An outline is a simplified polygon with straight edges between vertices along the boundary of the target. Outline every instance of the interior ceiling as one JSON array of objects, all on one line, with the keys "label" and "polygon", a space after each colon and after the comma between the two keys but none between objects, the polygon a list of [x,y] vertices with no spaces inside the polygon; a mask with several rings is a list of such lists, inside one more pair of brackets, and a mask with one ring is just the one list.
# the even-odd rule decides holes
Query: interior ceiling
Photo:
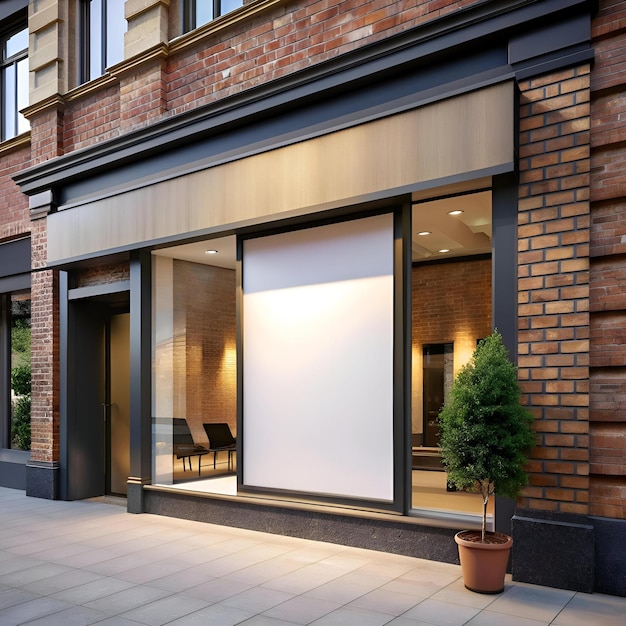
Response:
[{"label": "interior ceiling", "polygon": [[[480,191],[472,190],[469,186],[432,190],[428,192],[417,192],[413,194],[412,225],[412,257],[414,262],[482,254],[491,252],[492,223],[491,214],[491,191],[484,188],[490,186],[490,181],[474,181],[474,189],[481,187],[480,183],[487,183]],[[235,235],[156,250],[155,254],[202,264],[234,269],[236,258],[236,244]],[[459,215],[453,216],[450,211],[463,211]],[[207,254],[206,250],[216,250],[216,254]],[[439,198],[429,198],[436,191]],[[459,194],[441,198],[442,194]],[[420,232],[428,232],[428,235],[419,235]]]}]

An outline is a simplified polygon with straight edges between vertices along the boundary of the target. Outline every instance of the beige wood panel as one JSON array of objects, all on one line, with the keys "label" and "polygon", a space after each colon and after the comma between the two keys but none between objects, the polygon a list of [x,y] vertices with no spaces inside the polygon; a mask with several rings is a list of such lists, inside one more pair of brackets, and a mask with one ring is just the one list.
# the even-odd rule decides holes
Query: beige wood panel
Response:
[{"label": "beige wood panel", "polygon": [[312,214],[324,208],[341,206],[410,191],[423,182],[501,166],[514,166],[514,83],[505,82],[422,107],[238,160],[221,164],[201,171],[62,210],[48,217],[48,262],[55,262],[118,248],[138,246],[143,242],[203,231],[219,231],[252,223],[259,223],[292,215]]}]

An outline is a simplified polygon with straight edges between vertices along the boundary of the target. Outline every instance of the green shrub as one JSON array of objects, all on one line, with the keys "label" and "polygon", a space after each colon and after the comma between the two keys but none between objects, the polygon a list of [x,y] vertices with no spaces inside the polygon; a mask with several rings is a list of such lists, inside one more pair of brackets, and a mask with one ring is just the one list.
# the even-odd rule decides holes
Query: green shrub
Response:
[{"label": "green shrub", "polygon": [[16,398],[13,402],[13,408],[11,424],[11,437],[12,447],[23,450],[30,450],[31,442],[30,417],[31,417],[31,370],[30,363],[13,368],[11,374],[11,382]]},{"label": "green shrub", "polygon": [[443,463],[448,473],[448,481],[458,488],[479,493],[483,500],[483,541],[486,528],[486,514],[489,497],[495,494],[516,499],[527,482],[527,475],[523,467],[534,441],[534,434],[531,427],[532,417],[529,411],[520,404],[521,392],[518,381],[516,367],[511,363],[499,332],[495,330],[490,336],[480,342],[470,361],[459,373],[454,382],[448,399],[439,416],[440,428],[440,443]]},{"label": "green shrub", "polygon": [[30,450],[31,444],[31,428],[30,424],[31,404],[31,400],[30,395],[26,395],[17,398],[13,403],[13,413],[11,425],[11,438],[13,447],[22,450]]}]

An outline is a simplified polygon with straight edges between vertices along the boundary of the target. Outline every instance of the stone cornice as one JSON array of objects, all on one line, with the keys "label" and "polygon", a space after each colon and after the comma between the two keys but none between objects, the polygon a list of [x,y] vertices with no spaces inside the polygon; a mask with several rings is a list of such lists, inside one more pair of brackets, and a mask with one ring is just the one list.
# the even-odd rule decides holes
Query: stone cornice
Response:
[{"label": "stone cornice", "polygon": [[16,151],[22,148],[30,145],[31,137],[30,130],[11,139],[4,141],[0,143],[0,156]]}]

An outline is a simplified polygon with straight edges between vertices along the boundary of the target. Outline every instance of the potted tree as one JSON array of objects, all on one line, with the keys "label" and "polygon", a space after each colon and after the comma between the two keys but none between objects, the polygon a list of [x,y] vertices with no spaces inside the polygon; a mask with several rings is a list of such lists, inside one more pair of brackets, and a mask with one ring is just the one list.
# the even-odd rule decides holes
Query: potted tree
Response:
[{"label": "potted tree", "polygon": [[532,427],[532,414],[520,404],[521,393],[515,365],[511,362],[499,332],[495,330],[491,335],[479,343],[470,361],[458,374],[439,417],[442,462],[448,474],[448,482],[460,489],[478,493],[482,499],[482,529],[461,531],[456,536],[465,585],[468,589],[483,593],[500,593],[504,588],[504,581],[512,540],[507,534],[486,531],[488,499],[494,494],[516,499],[528,481],[524,467],[528,453],[534,442]]}]

